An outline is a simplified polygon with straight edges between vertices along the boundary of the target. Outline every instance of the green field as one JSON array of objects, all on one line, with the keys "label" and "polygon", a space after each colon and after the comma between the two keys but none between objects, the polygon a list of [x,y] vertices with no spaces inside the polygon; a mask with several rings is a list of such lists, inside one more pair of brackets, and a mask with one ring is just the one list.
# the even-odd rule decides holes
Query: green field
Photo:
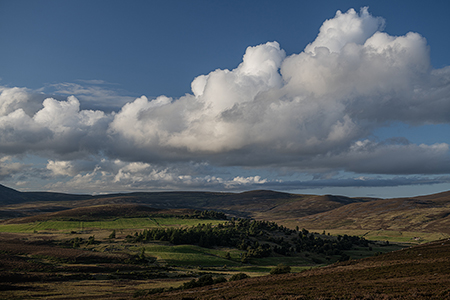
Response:
[{"label": "green field", "polygon": [[119,218],[111,220],[91,221],[76,221],[56,220],[52,220],[29,223],[21,224],[10,224],[0,225],[0,232],[23,233],[28,233],[44,231],[74,231],[93,230],[98,229],[102,230],[137,229],[152,228],[174,226],[180,227],[185,226],[194,226],[201,224],[210,223],[214,225],[225,222],[222,220],[213,220],[191,219],[154,217],[150,218]]},{"label": "green field", "polygon": [[[159,262],[163,262],[171,265],[188,266],[203,267],[201,266],[210,267],[221,267],[225,265],[230,266],[238,266],[242,264],[238,262],[239,255],[242,251],[235,249],[215,249],[205,248],[194,245],[180,245],[176,246],[170,245],[165,245],[161,243],[150,243],[140,246],[136,246],[129,249],[132,250],[139,251],[144,247],[146,255],[148,255],[157,258]],[[231,255],[231,261],[224,258],[228,251]]]}]

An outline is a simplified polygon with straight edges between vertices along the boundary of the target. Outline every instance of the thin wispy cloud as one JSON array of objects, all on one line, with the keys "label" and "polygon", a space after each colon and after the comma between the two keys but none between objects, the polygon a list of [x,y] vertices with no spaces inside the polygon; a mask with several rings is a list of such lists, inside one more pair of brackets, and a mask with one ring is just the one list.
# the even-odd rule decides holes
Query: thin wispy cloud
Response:
[{"label": "thin wispy cloud", "polygon": [[135,98],[125,95],[127,91],[120,90],[113,84],[108,83],[102,80],[79,80],[76,82],[70,82],[51,84],[42,89],[41,92],[50,93],[57,95],[72,96],[76,96],[84,108],[82,109],[101,110],[107,113],[120,110],[123,105],[134,100]]}]

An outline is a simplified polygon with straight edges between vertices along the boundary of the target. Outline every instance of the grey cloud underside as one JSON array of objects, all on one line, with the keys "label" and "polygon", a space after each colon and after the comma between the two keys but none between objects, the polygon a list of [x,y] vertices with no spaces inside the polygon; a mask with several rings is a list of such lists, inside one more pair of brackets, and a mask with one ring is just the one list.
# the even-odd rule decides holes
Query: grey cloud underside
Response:
[{"label": "grey cloud underside", "polygon": [[[233,70],[217,70],[193,79],[191,93],[177,99],[162,96],[150,100],[143,96],[127,103],[118,111],[80,109],[80,101],[72,95],[63,101],[51,98],[43,99],[25,88],[0,88],[0,152],[6,155],[29,154],[38,155],[60,161],[100,159],[147,163],[160,166],[178,162],[192,162],[223,166],[290,168],[310,172],[325,172],[340,170],[362,173],[391,174],[442,174],[450,172],[449,145],[445,143],[430,145],[418,145],[399,141],[387,143],[371,140],[370,136],[374,129],[395,122],[404,122],[412,125],[433,124],[448,124],[450,120],[450,67],[435,70],[430,66],[429,51],[425,38],[414,32],[395,37],[381,31],[385,20],[371,16],[365,7],[360,13],[350,10],[324,22],[317,38],[300,53],[287,56],[276,41],[247,48],[241,64]],[[57,87],[65,93],[83,90],[85,99],[89,93],[105,94],[97,89],[82,89],[81,84],[65,84]],[[56,174],[75,175],[77,170],[74,162],[69,165],[50,165]],[[103,107],[107,105],[103,98],[96,107]],[[106,93],[108,100],[115,95]]]},{"label": "grey cloud underside", "polygon": [[[386,179],[376,178],[356,178],[334,179],[300,181],[271,182],[267,182],[263,186],[268,189],[284,189],[288,190],[317,188],[334,187],[393,187],[413,185],[424,185],[448,183],[450,182],[450,176],[441,176],[437,178],[419,177],[408,178],[410,177],[398,177]],[[253,185],[252,188],[261,189],[263,185]]]},{"label": "grey cloud underside", "polygon": [[[301,180],[267,180],[258,176],[238,177],[231,179],[224,179],[220,177],[210,176],[179,176],[180,171],[173,168],[163,169],[140,163],[121,163],[110,169],[108,174],[100,177],[95,175],[100,171],[95,171],[82,176],[77,175],[68,182],[60,182],[47,186],[52,189],[75,189],[81,187],[99,191],[106,183],[110,186],[108,191],[119,191],[125,189],[134,191],[145,190],[224,190],[237,191],[252,189],[293,190],[306,189],[313,189],[331,187],[395,187],[413,185],[422,185],[445,184],[450,183],[450,176],[395,176],[388,178],[369,176],[362,176],[351,178],[328,178]],[[70,166],[61,165],[60,162],[51,167],[60,172],[70,171]]]}]

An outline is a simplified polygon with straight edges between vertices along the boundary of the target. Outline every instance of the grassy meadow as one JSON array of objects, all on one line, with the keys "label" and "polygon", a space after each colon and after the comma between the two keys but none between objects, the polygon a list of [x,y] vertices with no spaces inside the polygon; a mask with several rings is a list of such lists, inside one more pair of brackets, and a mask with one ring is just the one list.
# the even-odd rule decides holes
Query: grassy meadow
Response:
[{"label": "grassy meadow", "polygon": [[[183,266],[208,267],[232,266],[234,267],[242,265],[238,262],[239,256],[242,252],[236,249],[229,249],[225,248],[221,249],[213,249],[205,248],[194,245],[173,245],[158,243],[147,244],[135,246],[134,251],[140,251],[145,248],[145,252],[152,256],[156,257],[158,261],[166,263],[170,265]],[[231,255],[231,259],[225,259],[227,251]]]}]

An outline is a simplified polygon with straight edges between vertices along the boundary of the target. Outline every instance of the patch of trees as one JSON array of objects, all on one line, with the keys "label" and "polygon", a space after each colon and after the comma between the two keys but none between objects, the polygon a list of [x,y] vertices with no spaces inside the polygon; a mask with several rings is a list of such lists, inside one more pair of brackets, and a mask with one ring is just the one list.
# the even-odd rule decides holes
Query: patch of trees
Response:
[{"label": "patch of trees", "polygon": [[175,245],[188,244],[209,248],[217,246],[232,247],[246,252],[241,255],[241,261],[246,262],[251,258],[259,258],[271,256],[275,253],[286,256],[297,253],[306,252],[321,254],[328,256],[337,255],[344,256],[343,250],[348,250],[355,246],[368,247],[368,241],[362,237],[345,235],[336,237],[332,237],[315,233],[311,233],[305,229],[300,231],[292,230],[283,226],[279,226],[274,222],[250,220],[250,219],[232,219],[225,223],[214,226],[211,224],[201,224],[187,228],[160,228],[145,230],[126,237],[126,242],[137,243],[144,243],[154,241],[166,241]]},{"label": "patch of trees", "polygon": [[263,238],[268,235],[267,231],[272,232],[276,231],[283,232],[287,229],[273,222],[249,220],[250,219],[240,219],[236,220],[232,219],[231,221],[213,226],[210,224],[201,224],[187,228],[160,228],[145,230],[139,233],[137,232],[132,236],[130,235],[126,237],[126,241],[134,243],[140,242],[161,241],[167,241],[175,245],[184,244],[190,244],[208,248],[218,246],[231,247],[246,251],[241,257],[242,262],[247,262],[249,258],[258,258],[270,256],[272,252],[271,246],[267,243],[261,244],[258,240]]},{"label": "patch of trees", "polygon": [[240,219],[236,220],[232,219],[231,221],[213,226],[210,224],[201,224],[187,228],[159,228],[147,230],[139,233],[137,232],[132,236],[130,235],[125,238],[129,242],[167,241],[175,245],[184,244],[192,244],[204,247],[224,246],[233,247],[244,250],[250,247],[259,247],[251,237],[261,237],[266,235],[265,231],[277,231],[284,230],[284,226],[278,226],[275,222],[257,221],[246,219]]},{"label": "patch of trees", "polygon": [[[192,280],[183,284],[182,289],[186,289],[205,286],[220,283],[227,282],[226,278],[222,276],[219,276],[215,278],[210,274],[200,276],[196,281],[196,279],[192,279]],[[229,281],[233,281],[242,280],[250,277],[245,273],[237,273],[230,277]]]},{"label": "patch of trees", "polygon": [[61,246],[65,247],[69,247],[78,248],[83,245],[84,246],[97,244],[101,243],[96,240],[95,241],[95,236],[90,236],[87,240],[79,237],[76,237],[67,241],[58,244]]},{"label": "patch of trees", "polygon": [[225,213],[221,212],[205,210],[203,211],[196,210],[191,214],[178,215],[172,214],[158,214],[152,215],[152,217],[169,218],[190,219],[199,219],[220,220],[227,220],[227,217]]},{"label": "patch of trees", "polygon": [[[292,240],[294,244],[294,248],[296,252],[302,252],[306,251],[321,254],[325,254],[326,256],[339,255],[343,255],[343,250],[350,250],[353,246],[368,247],[368,241],[363,237],[344,235],[338,235],[337,238],[332,238],[325,236],[310,233],[304,229],[297,235],[299,236]],[[287,249],[287,243],[281,243],[280,247],[276,251],[282,254],[293,249]]]},{"label": "patch of trees", "polygon": [[206,219],[223,220],[227,220],[227,216],[223,212],[211,211],[206,210],[202,211],[200,211],[196,210],[192,216],[192,218],[201,219]]},{"label": "patch of trees", "polygon": [[291,267],[283,264],[280,264],[278,265],[270,271],[270,274],[274,275],[277,274],[283,274],[290,273],[291,271]]},{"label": "patch of trees", "polygon": [[210,274],[200,276],[196,281],[196,279],[192,279],[192,280],[183,284],[182,289],[186,289],[205,286],[224,282],[227,282],[226,278],[222,276],[220,276],[215,278]]}]

